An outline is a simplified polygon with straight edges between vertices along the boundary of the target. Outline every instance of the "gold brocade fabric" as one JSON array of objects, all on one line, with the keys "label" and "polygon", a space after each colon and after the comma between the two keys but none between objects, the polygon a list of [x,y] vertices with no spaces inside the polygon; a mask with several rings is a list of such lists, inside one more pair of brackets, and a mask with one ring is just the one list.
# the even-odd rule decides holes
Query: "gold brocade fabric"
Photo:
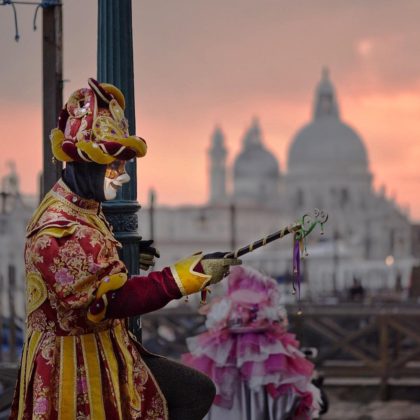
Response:
[{"label": "gold brocade fabric", "polygon": [[141,348],[129,335],[124,321],[106,319],[97,323],[90,321],[87,316],[89,309],[102,282],[110,276],[126,272],[126,268],[118,257],[117,248],[119,244],[112,234],[98,203],[77,197],[60,180],[40,205],[28,226],[25,258],[27,285],[27,331],[16,392],[12,408],[11,419],[48,420],[52,419],[85,420],[119,419],[168,420],[166,402],[154,378],[141,358]]}]

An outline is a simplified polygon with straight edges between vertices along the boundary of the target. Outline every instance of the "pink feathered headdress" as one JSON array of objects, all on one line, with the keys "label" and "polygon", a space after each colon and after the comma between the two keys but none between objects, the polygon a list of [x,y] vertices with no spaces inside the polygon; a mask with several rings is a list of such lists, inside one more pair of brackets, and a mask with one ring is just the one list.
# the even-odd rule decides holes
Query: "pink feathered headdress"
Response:
[{"label": "pink feathered headdress", "polygon": [[251,267],[241,266],[239,267],[234,267],[231,272],[228,279],[228,294],[232,300],[238,304],[252,304],[279,305],[280,295],[278,290],[278,286],[274,279],[264,275]]}]

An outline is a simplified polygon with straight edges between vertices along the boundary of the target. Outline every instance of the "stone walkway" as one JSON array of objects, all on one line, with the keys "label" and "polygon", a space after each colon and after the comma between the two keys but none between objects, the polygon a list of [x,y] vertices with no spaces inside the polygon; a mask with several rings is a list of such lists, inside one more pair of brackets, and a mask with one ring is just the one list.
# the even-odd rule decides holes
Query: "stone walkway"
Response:
[{"label": "stone walkway", "polygon": [[420,420],[420,394],[419,397],[419,403],[415,403],[408,401],[402,401],[396,400],[387,402],[375,401],[365,404],[354,402],[341,401],[333,399],[330,400],[330,411],[324,416],[322,416],[322,420]]}]

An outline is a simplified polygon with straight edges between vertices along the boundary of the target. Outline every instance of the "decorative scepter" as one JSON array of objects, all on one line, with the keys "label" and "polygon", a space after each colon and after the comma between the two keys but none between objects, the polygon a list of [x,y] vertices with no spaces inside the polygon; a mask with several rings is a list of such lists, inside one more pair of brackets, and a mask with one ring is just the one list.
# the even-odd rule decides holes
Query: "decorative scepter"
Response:
[{"label": "decorative scepter", "polygon": [[314,229],[319,224],[321,228],[321,235],[323,232],[323,226],[328,219],[328,214],[321,210],[314,208],[313,215],[305,214],[299,221],[280,230],[254,242],[235,251],[225,255],[225,258],[238,258],[259,248],[284,237],[291,233],[294,233],[296,239],[300,241],[305,239]]},{"label": "decorative scepter", "polygon": [[[307,256],[306,249],[306,239],[318,224],[321,229],[321,234],[323,234],[323,227],[328,219],[328,214],[324,211],[315,208],[312,214],[306,214],[297,222],[254,242],[235,251],[226,254],[224,258],[237,258],[247,254],[274,241],[282,238],[292,233],[294,234],[293,259],[293,293],[298,295],[298,299],[300,302],[300,288],[301,284],[300,261],[301,252],[304,252]],[[207,288],[202,291],[202,302],[205,302],[207,292]],[[301,313],[300,308],[298,313]]]}]

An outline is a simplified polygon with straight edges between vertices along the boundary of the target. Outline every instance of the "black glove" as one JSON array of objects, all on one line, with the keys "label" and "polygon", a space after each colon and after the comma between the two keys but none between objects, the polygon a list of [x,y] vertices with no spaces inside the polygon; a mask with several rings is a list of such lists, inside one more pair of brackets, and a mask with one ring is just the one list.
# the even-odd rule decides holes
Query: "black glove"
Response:
[{"label": "black glove", "polygon": [[140,269],[146,271],[155,265],[155,257],[158,258],[160,257],[160,253],[156,248],[152,246],[154,240],[141,240],[139,244],[139,263]]},{"label": "black glove", "polygon": [[241,260],[237,258],[226,258],[224,257],[230,253],[228,252],[217,252],[213,253],[204,255],[201,261],[201,264],[205,273],[206,274],[211,276],[210,284],[214,284],[219,282],[225,277],[229,274],[230,265],[231,266],[243,264]]}]

